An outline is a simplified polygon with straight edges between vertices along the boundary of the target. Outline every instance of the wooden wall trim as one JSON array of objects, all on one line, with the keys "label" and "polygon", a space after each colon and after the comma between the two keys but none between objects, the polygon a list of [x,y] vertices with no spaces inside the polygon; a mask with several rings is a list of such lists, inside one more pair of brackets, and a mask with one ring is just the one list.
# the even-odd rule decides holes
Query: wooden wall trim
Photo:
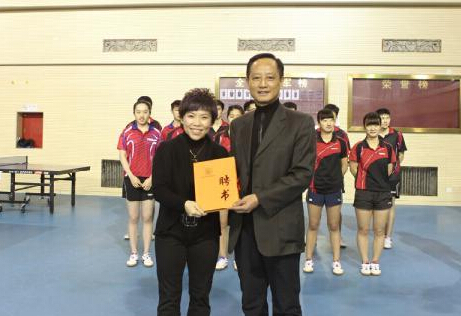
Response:
[{"label": "wooden wall trim", "polygon": [[3,1],[3,5],[0,4],[0,13],[14,12],[67,11],[94,10],[115,10],[138,9],[173,8],[182,8],[186,7],[190,8],[219,7],[294,7],[387,7],[391,8],[396,7],[409,7],[414,8],[418,7],[437,8],[451,7],[456,8],[461,8],[461,0],[447,0],[443,1],[421,0],[408,0],[404,1],[390,0],[342,0],[303,0],[293,1],[267,0],[245,1],[207,0],[197,1],[192,0],[186,1],[169,1],[165,0],[132,2],[128,1],[118,1],[96,0],[90,1],[87,0],[83,1],[63,1],[59,4],[61,1],[43,1],[41,5],[36,5],[34,1],[30,1],[31,4],[18,4],[13,1]]}]

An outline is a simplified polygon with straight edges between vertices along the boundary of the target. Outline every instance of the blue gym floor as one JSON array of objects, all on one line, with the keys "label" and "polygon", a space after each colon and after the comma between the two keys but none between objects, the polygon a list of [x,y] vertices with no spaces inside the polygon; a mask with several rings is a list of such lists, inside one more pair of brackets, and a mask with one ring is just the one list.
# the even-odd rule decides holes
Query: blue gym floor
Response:
[{"label": "blue gym floor", "polygon": [[[0,215],[0,316],[46,315],[50,316],[155,315],[158,298],[155,266],[149,269],[139,265],[131,269],[125,266],[129,251],[128,241],[123,240],[127,218],[124,200],[114,197],[78,196],[74,210],[70,206],[70,196],[63,195],[57,197],[54,216],[49,214],[46,203],[33,197],[24,214],[19,211],[19,206],[2,205],[4,210]],[[348,316],[373,315],[400,316],[461,315],[461,207],[398,206],[393,249],[384,251],[381,260],[382,275],[378,277],[364,277],[359,274],[359,258],[355,243],[355,216],[351,205],[343,205],[343,238],[349,246],[342,253],[342,264],[346,274],[339,277],[333,275],[330,270],[331,254],[324,217],[317,245],[315,273],[307,275],[300,270],[302,287],[301,301],[304,315],[317,316],[344,315]],[[241,315],[239,282],[236,272],[231,267],[215,274],[211,298],[212,315],[227,316]],[[183,291],[182,312],[185,316],[188,299],[186,282]]]}]

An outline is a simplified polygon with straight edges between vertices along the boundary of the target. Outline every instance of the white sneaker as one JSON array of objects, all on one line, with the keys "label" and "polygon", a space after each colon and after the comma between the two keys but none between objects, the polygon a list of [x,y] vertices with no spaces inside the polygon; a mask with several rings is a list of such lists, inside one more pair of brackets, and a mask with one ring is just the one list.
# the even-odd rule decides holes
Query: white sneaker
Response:
[{"label": "white sneaker", "polygon": [[332,270],[333,274],[338,275],[342,275],[344,272],[344,270],[342,269],[340,261],[334,261],[332,264]]},{"label": "white sneaker", "polygon": [[145,267],[152,267],[154,264],[152,258],[151,258],[149,253],[144,253],[142,256],[142,260]]},{"label": "white sneaker", "polygon": [[126,263],[127,266],[129,267],[133,267],[137,265],[138,261],[139,257],[138,259],[138,254],[136,253],[132,253],[129,258],[127,262]]},{"label": "white sneaker", "polygon": [[237,264],[235,260],[233,262],[233,267],[236,272],[238,268],[237,269]]},{"label": "white sneaker", "polygon": [[389,237],[385,237],[384,242],[384,248],[387,249],[391,249],[392,247],[392,243],[393,243],[391,238]]},{"label": "white sneaker", "polygon": [[347,248],[347,244],[344,242],[342,238],[340,240],[340,248],[345,249],[343,248]]},{"label": "white sneaker", "polygon": [[380,265],[377,263],[371,263],[370,265],[371,271],[371,275],[376,276],[382,275],[381,274]]},{"label": "white sneaker", "polygon": [[314,264],[312,259],[310,260],[306,260],[304,264],[303,271],[307,273],[312,273],[314,270]]},{"label": "white sneaker", "polygon": [[216,265],[215,269],[219,271],[219,270],[223,270],[227,268],[228,264],[228,258],[223,257],[219,257],[217,262]]},{"label": "white sneaker", "polygon": [[[124,236],[124,240],[129,240],[130,238],[128,233],[127,232]],[[153,234],[152,240],[156,239],[155,238]],[[139,238],[139,235],[136,236]]]},{"label": "white sneaker", "polygon": [[360,272],[362,275],[369,276],[371,273],[370,267],[370,263],[362,263]]}]

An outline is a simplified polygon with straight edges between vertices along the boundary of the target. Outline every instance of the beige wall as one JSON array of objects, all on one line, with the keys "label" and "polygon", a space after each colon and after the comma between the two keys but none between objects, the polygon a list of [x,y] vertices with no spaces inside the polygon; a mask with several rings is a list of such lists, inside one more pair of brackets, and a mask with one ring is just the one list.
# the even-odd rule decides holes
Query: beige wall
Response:
[{"label": "beige wall", "polygon": [[[101,159],[117,159],[116,141],[121,130],[132,117],[131,106],[138,95],[151,95],[154,100],[154,116],[163,124],[170,122],[169,104],[191,87],[208,87],[214,90],[215,78],[221,74],[244,72],[246,60],[255,52],[237,52],[237,38],[285,37],[296,38],[296,52],[277,53],[286,64],[286,73],[297,74],[309,72],[325,73],[328,77],[329,101],[341,106],[340,123],[345,128],[347,120],[347,75],[354,73],[451,74],[461,75],[459,31],[461,27],[461,7],[444,8],[336,7],[210,7],[206,7],[99,10],[25,11],[0,12],[0,110],[0,132],[4,141],[0,145],[0,156],[28,154],[33,162],[74,163],[91,165],[91,172],[79,173],[77,177],[77,193],[82,194],[97,194],[118,195],[120,190],[100,187]],[[454,153],[461,154],[461,136],[446,134],[405,134],[409,149],[404,165],[439,167],[439,197],[403,197],[401,203],[461,205],[461,169],[457,160],[452,159]],[[33,104],[44,113],[44,149],[15,149],[16,112],[22,110],[26,104]],[[442,53],[381,53],[381,38],[417,38],[442,40]],[[102,40],[113,38],[158,38],[158,51],[154,53],[102,53]],[[353,190],[352,177],[347,175],[346,200],[351,202]],[[363,137],[359,132],[350,135],[353,143]],[[58,184],[58,191],[68,192],[67,185]],[[6,187],[8,177],[3,175],[0,187]],[[56,5],[63,2],[49,0]]]}]

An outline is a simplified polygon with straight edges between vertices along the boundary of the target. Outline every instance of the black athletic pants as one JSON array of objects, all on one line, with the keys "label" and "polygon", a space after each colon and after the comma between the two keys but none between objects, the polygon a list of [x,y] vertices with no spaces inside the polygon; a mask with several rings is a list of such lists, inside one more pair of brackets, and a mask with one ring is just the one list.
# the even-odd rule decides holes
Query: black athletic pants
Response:
[{"label": "black athletic pants", "polygon": [[197,238],[193,232],[189,234],[186,231],[182,236],[172,235],[160,235],[156,236],[155,245],[157,269],[157,273],[159,288],[159,304],[157,310],[157,316],[180,316],[180,307],[182,288],[182,282],[184,270],[187,263],[189,278],[189,290],[190,300],[187,316],[205,316],[210,315],[209,293],[211,289],[213,276],[218,255],[219,247],[219,236],[208,238]]}]

